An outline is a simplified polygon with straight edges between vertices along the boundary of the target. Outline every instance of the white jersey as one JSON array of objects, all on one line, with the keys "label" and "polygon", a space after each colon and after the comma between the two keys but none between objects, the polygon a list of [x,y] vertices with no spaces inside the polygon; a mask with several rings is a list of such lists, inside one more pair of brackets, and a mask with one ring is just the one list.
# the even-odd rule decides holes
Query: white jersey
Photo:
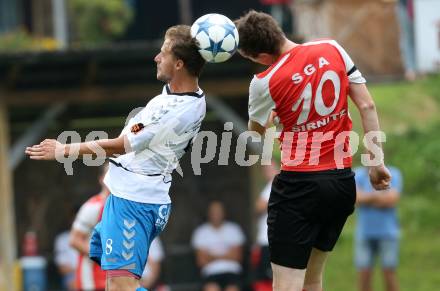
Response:
[{"label": "white jersey", "polygon": [[104,181],[112,194],[118,197],[142,203],[163,204],[171,202],[168,192],[171,184],[171,174],[178,165],[179,160],[190,146],[197,133],[206,114],[206,105],[204,93],[200,88],[197,92],[183,93],[171,93],[167,84],[161,94],[153,98],[143,109],[130,119],[121,133],[127,137],[132,151],[116,158],[110,158],[110,165]]}]

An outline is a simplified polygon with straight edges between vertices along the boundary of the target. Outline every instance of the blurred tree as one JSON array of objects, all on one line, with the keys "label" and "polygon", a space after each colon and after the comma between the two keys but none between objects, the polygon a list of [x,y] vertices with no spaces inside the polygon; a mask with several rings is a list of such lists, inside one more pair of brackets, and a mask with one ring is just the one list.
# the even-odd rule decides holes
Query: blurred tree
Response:
[{"label": "blurred tree", "polygon": [[0,35],[0,52],[14,52],[36,50],[56,50],[59,46],[55,39],[46,37],[34,37],[22,29],[17,30],[13,31]]},{"label": "blurred tree", "polygon": [[90,43],[101,43],[110,41],[124,33],[133,16],[133,12],[130,6],[123,0],[72,0],[70,3],[72,24],[74,25],[74,32],[76,35],[78,41]]}]

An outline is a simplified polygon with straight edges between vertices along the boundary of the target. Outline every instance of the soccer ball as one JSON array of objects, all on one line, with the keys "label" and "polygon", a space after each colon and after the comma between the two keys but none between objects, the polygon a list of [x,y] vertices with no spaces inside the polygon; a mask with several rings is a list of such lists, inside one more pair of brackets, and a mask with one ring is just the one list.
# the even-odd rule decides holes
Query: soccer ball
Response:
[{"label": "soccer ball", "polygon": [[232,21],[226,16],[219,14],[206,14],[195,21],[191,27],[191,35],[197,40],[200,54],[207,62],[214,63],[218,63],[223,62],[232,57],[238,47],[239,37],[237,29]]}]

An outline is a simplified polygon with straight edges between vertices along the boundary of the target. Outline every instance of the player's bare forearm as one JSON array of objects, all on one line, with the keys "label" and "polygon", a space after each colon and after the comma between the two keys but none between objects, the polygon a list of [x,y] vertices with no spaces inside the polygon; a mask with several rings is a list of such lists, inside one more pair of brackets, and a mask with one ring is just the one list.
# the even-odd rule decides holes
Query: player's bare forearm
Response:
[{"label": "player's bare forearm", "polygon": [[99,150],[101,149],[105,152],[105,157],[109,157],[113,156],[117,154],[124,154],[129,150],[126,150],[125,144],[127,144],[125,135],[120,137],[112,139],[103,139],[99,140],[73,144],[65,144],[65,155],[68,155],[70,152],[75,151],[75,146],[78,151],[78,155],[81,157],[90,154],[95,155],[99,155]]},{"label": "player's bare forearm", "polygon": [[47,139],[41,142],[40,144],[31,146],[26,148],[25,152],[31,159],[38,160],[54,160],[60,157],[63,157],[71,155],[77,155],[80,157],[89,154],[97,156],[109,157],[118,154],[123,154],[129,151],[129,144],[126,136],[122,136],[112,139],[104,139],[80,143],[66,144],[62,144],[53,139]]},{"label": "player's bare forearm", "polygon": [[[349,94],[355,105],[360,113],[363,128],[365,133],[372,131],[380,131],[379,122],[375,104],[365,84],[360,84],[350,83]],[[380,143],[377,144],[380,146]]]}]

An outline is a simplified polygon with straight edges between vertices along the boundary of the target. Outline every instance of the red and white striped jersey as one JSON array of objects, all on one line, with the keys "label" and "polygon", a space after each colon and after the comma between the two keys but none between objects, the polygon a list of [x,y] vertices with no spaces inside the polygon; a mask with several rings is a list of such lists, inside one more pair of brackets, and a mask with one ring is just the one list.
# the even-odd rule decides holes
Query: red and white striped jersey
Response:
[{"label": "red and white striped jersey", "polygon": [[[78,258],[78,263],[76,273],[76,288],[80,290],[93,290],[97,289],[104,290],[106,281],[106,273],[102,270],[98,264],[92,261],[86,256],[79,255]],[[82,205],[76,217],[72,227],[74,229],[90,236],[95,226],[101,219],[106,199],[106,198],[99,194],[92,197]]]},{"label": "red and white striped jersey", "polygon": [[330,169],[351,167],[352,161],[349,147],[349,133],[352,127],[352,123],[348,112],[348,97],[349,83],[366,83],[364,79],[345,50],[334,40],[322,40],[299,45],[285,53],[270,67],[266,71],[254,76],[250,85],[249,108],[249,119],[265,126],[273,110],[276,116],[274,122],[282,129],[280,137],[282,170],[291,171],[320,171]]}]

